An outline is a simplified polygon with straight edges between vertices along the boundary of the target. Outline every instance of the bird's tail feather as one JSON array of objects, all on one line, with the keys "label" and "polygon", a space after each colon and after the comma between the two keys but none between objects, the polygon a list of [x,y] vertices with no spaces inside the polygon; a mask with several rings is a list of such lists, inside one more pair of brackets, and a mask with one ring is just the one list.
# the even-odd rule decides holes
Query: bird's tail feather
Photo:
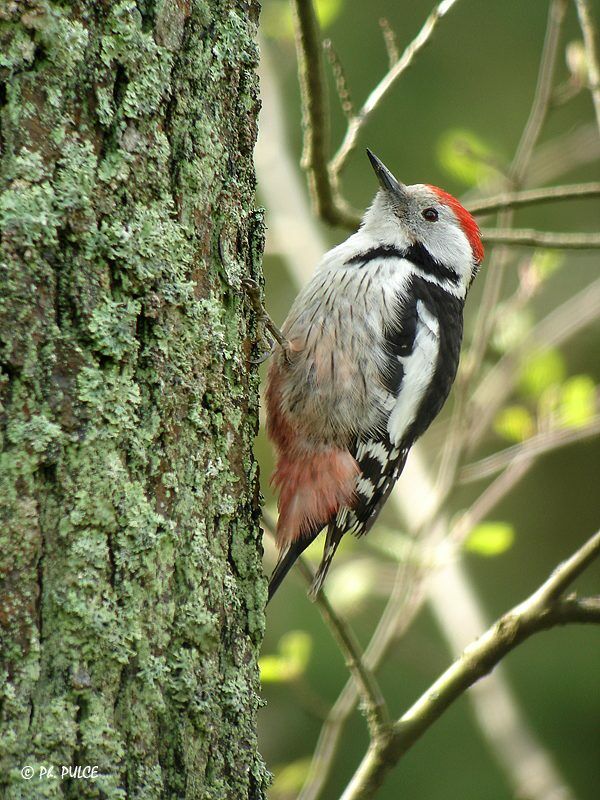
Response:
[{"label": "bird's tail feather", "polygon": [[323,583],[328,573],[332,561],[343,534],[332,522],[328,528],[323,557],[314,578],[308,593],[309,599],[314,602],[322,588]]},{"label": "bird's tail feather", "polygon": [[282,549],[269,581],[267,604],[269,602],[283,580],[298,558],[310,543],[315,536],[310,537],[304,537],[291,542]]}]

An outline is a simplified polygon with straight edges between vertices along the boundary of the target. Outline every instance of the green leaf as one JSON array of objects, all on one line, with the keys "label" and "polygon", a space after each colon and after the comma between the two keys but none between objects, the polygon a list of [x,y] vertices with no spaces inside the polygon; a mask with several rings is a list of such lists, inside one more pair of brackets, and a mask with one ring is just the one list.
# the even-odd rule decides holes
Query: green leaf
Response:
[{"label": "green leaf", "polygon": [[303,758],[281,767],[274,770],[275,775],[270,794],[273,799],[295,797],[304,783],[308,774],[311,762],[311,758]]},{"label": "green leaf", "polygon": [[[293,16],[289,0],[268,0],[264,3],[261,15],[261,28],[268,37],[283,40],[292,40],[294,35],[294,25]],[[322,31],[329,27],[338,17],[343,7],[343,0],[316,0],[314,6],[319,25]]]},{"label": "green leaf", "polygon": [[523,393],[535,399],[539,398],[549,387],[561,384],[566,374],[566,366],[562,355],[557,349],[547,349],[524,362],[521,368],[519,384]]},{"label": "green leaf", "polygon": [[498,435],[510,441],[519,442],[526,440],[533,435],[535,427],[533,418],[528,409],[521,405],[513,405],[502,409],[496,417],[494,423],[494,429]]},{"label": "green leaf", "polygon": [[371,594],[377,583],[377,571],[374,563],[362,558],[344,563],[337,567],[328,577],[328,593],[336,599],[336,606],[346,613],[355,612],[365,598]]},{"label": "green leaf", "polygon": [[469,186],[476,185],[485,182],[497,172],[489,163],[493,158],[493,149],[473,132],[465,129],[452,129],[442,134],[437,147],[438,160],[448,174]]},{"label": "green leaf", "polygon": [[565,260],[564,256],[559,251],[543,250],[540,249],[535,251],[532,257],[531,263],[539,280],[543,281],[547,279],[562,266]]},{"label": "green leaf", "polygon": [[587,375],[578,375],[570,378],[562,385],[559,409],[560,423],[566,427],[582,427],[588,424],[595,416],[597,403],[597,390],[593,379]]},{"label": "green leaf", "polygon": [[278,656],[263,656],[259,661],[260,678],[262,683],[266,683],[287,682],[294,679],[297,675],[286,660]]},{"label": "green leaf", "polygon": [[343,0],[316,0],[315,5],[315,9],[321,29],[324,30],[332,24],[338,17],[341,11],[343,3]]},{"label": "green leaf", "polygon": [[482,556],[489,557],[500,555],[511,547],[514,541],[515,535],[513,526],[509,523],[499,521],[495,522],[489,521],[480,524],[473,529],[465,543],[465,549]]},{"label": "green leaf", "polygon": [[503,353],[508,351],[520,343],[526,334],[533,328],[534,319],[529,307],[521,309],[506,310],[500,309],[492,340],[492,345],[498,352]]},{"label": "green leaf", "polygon": [[299,630],[286,633],[280,640],[278,644],[278,654],[264,656],[259,659],[260,676],[262,683],[277,682],[288,682],[296,680],[303,674],[309,661],[312,648],[312,639],[308,633]]},{"label": "green leaf", "polygon": [[307,632],[299,630],[287,632],[282,638],[279,643],[279,649],[283,656],[293,663],[303,672],[309,661],[312,648],[312,638]]}]

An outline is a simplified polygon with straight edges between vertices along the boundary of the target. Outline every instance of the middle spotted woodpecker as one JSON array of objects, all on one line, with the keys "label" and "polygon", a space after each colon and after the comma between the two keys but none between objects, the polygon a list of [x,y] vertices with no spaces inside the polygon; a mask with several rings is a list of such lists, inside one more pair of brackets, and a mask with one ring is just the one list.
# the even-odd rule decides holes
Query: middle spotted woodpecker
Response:
[{"label": "middle spotted woodpecker", "polygon": [[479,230],[473,218],[454,197],[433,185],[402,185],[373,153],[366,151],[381,186],[358,231],[323,257],[311,280],[297,297],[281,330],[288,344],[277,345],[269,372],[267,392],[268,434],[277,449],[277,466],[272,481],[279,491],[277,538],[280,555],[270,581],[269,599],[303,550],[327,527],[324,555],[309,594],[314,598],[320,589],[340,541],[345,533],[365,534],[371,528],[404,467],[410,447],[425,432],[444,404],[457,373],[462,336],[464,299],[484,257]]}]

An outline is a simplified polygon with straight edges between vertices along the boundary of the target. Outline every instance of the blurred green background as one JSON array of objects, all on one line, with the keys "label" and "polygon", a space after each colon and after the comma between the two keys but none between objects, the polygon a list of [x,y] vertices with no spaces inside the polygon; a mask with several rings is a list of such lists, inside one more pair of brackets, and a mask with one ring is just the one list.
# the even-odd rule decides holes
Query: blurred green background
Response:
[{"label": "blurred green background", "polygon": [[[376,187],[363,147],[370,146],[405,183],[428,182],[463,197],[487,174],[454,146],[468,136],[472,146],[509,165],[532,103],[549,5],[541,0],[463,0],[442,20],[432,42],[389,94],[365,128],[344,177],[345,193],[358,209],[369,204]],[[490,516],[509,533],[493,557],[466,549],[464,562],[490,621],[532,592],[559,561],[569,555],[600,524],[600,443],[597,437],[544,456]],[[315,606],[307,600],[301,576],[291,573],[268,608],[260,734],[262,754],[276,777],[272,799],[296,798],[317,739],[323,716],[344,685],[348,671]],[[573,626],[535,636],[507,658],[503,665],[525,716],[575,797],[583,800],[600,798],[600,630]],[[393,772],[379,796],[384,800],[399,798],[508,800],[514,794],[478,729],[467,699],[463,697],[442,717]],[[545,359],[526,366],[519,389],[508,402],[520,410],[503,415],[472,460],[507,446],[531,433],[548,404],[558,407],[570,390],[579,396],[574,413],[584,420],[598,411],[597,388],[600,378],[600,327],[595,323]],[[372,1],[329,0],[322,4],[324,35],[331,38],[345,68],[354,103],[359,106],[388,67],[378,19],[387,17],[402,49],[417,32],[431,8],[429,0]],[[395,714],[407,708],[450,662],[449,651],[427,606],[395,647],[379,673],[384,692]],[[599,276],[600,253],[563,251],[553,260],[541,290],[525,308],[500,324],[486,360],[493,364],[514,333],[529,326]],[[301,115],[288,2],[266,0],[262,16],[263,34],[283,96],[287,133],[294,158],[299,162],[301,150]],[[600,226],[599,200],[561,202],[517,212],[514,226],[560,231],[595,231]],[[347,727],[323,798],[338,798],[365,751],[368,740],[364,719],[356,711]],[[595,122],[589,93],[585,90],[552,111],[539,147]],[[282,322],[296,291],[281,258],[268,250],[265,262],[267,304],[276,322]],[[393,567],[361,542],[351,542],[338,554],[338,570],[355,561],[358,579],[385,588]],[[384,606],[383,591],[367,591],[343,608],[361,642],[366,645]],[[600,162],[581,153],[585,162],[549,179],[550,184],[600,179]],[[435,467],[453,402],[451,398],[437,424],[422,438],[425,454]],[[557,84],[568,87],[569,73],[564,55],[567,44],[581,39],[575,11],[570,6],[561,47]],[[262,430],[257,443],[266,507],[275,507],[268,481],[273,465],[272,452]],[[462,486],[449,500],[451,515],[468,507],[490,480]],[[532,251],[516,250],[510,263],[502,296],[509,297],[517,286],[517,267]],[[466,311],[466,339],[471,334],[483,284],[481,275],[470,294]],[[345,121],[332,90],[332,141],[336,147],[345,131]],[[577,584],[581,591],[598,592],[600,570],[596,564]],[[348,233],[320,226],[331,246]],[[600,1],[590,4],[596,20],[600,20]],[[290,631],[305,632],[290,639],[284,639]]]}]

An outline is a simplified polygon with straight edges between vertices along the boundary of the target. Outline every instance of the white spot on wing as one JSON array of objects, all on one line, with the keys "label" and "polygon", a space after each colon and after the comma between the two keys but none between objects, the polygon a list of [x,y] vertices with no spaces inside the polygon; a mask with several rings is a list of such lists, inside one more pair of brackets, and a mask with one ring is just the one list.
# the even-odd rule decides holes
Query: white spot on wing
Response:
[{"label": "white spot on wing", "polygon": [[357,491],[369,500],[373,497],[375,488],[371,480],[364,478],[359,478],[356,483]]},{"label": "white spot on wing", "polygon": [[378,460],[383,467],[389,461],[389,454],[387,449],[381,441],[370,440],[370,441],[362,443],[358,448],[357,455],[358,461],[366,455],[370,455]]},{"label": "white spot on wing", "polygon": [[435,371],[439,348],[439,321],[426,307],[422,301],[417,301],[417,323],[413,351],[410,356],[402,358],[404,373],[401,389],[394,408],[388,420],[388,432],[393,443],[399,444],[404,434],[415,418],[421,403],[428,389]]}]

